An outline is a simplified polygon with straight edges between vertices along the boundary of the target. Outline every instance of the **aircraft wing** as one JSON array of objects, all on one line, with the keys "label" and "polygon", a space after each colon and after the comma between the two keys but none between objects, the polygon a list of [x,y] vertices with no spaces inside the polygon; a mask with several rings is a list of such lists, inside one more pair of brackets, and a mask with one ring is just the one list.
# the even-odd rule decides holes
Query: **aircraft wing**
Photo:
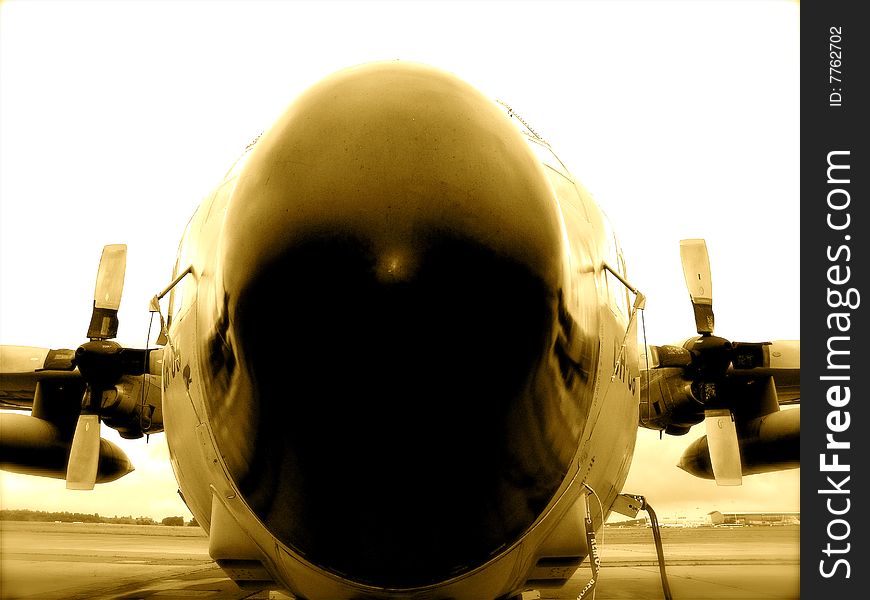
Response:
[{"label": "aircraft wing", "polygon": [[[161,388],[159,370],[161,350],[136,353],[136,359],[148,357],[154,366],[146,370],[139,359],[141,375],[127,375],[119,377],[113,386],[101,389],[100,400],[90,412],[86,410],[89,400],[88,386],[76,363],[76,351],[22,346],[0,346],[0,409],[29,410],[31,415],[0,413],[0,468],[18,473],[66,479],[68,489],[92,489],[94,484],[112,481],[132,471],[133,465],[121,449],[111,442],[100,437],[100,420],[115,429],[125,438],[135,438],[162,430]],[[89,436],[79,435],[82,421],[86,423]]]},{"label": "aircraft wing", "polygon": [[[800,403],[800,340],[778,340],[762,346],[762,357],[758,366],[750,366],[743,368],[738,364],[732,364],[727,375],[736,379],[759,380],[769,377],[773,378],[777,398],[779,405],[791,405]],[[734,343],[739,355],[740,343]]]},{"label": "aircraft wing", "polygon": [[75,403],[80,403],[84,384],[78,370],[74,365],[75,351],[66,349],[55,350],[35,347],[3,345],[0,349],[0,409],[32,409],[38,383],[43,382],[58,390],[66,388]]}]

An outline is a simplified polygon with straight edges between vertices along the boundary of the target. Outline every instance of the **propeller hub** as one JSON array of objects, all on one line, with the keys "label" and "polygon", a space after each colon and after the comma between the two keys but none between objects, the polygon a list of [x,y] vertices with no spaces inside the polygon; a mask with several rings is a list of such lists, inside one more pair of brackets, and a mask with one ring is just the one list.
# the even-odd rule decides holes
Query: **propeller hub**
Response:
[{"label": "propeller hub", "polygon": [[122,347],[116,342],[108,340],[94,340],[83,344],[76,350],[75,357],[76,363],[83,377],[88,384],[95,385],[106,385],[114,383],[123,373],[121,355]]},{"label": "propeller hub", "polygon": [[690,340],[685,347],[692,355],[691,369],[695,371],[698,379],[708,381],[721,379],[726,373],[731,361],[732,345],[729,340],[708,334]]}]

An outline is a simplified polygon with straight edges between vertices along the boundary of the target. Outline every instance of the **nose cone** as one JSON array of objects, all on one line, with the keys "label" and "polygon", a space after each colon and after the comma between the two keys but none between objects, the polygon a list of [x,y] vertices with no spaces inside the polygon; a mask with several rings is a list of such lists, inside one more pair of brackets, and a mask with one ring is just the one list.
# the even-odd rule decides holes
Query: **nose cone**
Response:
[{"label": "nose cone", "polygon": [[[385,587],[413,587],[441,581],[479,565],[517,539],[537,517],[559,485],[566,468],[541,449],[540,435],[522,415],[542,413],[539,378],[552,342],[561,278],[561,227],[549,185],[522,138],[496,106],[467,84],[431,68],[393,63],[356,68],[339,73],[305,93],[258,143],[239,179],[227,214],[221,248],[222,279],[238,363],[251,385],[250,409],[234,411],[241,430],[254,432],[247,455],[231,463],[232,474],[249,505],[276,537],[318,566],[363,583]],[[228,455],[235,440],[217,438]]]},{"label": "nose cone", "polygon": [[371,244],[380,271],[401,277],[413,273],[420,245],[435,229],[474,240],[499,254],[513,256],[554,287],[558,280],[559,225],[549,188],[536,160],[502,111],[491,101],[459,79],[427,67],[388,62],[349,69],[324,80],[298,99],[257,145],[239,181],[227,216],[226,235],[222,249],[227,289],[243,289],[250,278],[292,244],[345,232]]}]

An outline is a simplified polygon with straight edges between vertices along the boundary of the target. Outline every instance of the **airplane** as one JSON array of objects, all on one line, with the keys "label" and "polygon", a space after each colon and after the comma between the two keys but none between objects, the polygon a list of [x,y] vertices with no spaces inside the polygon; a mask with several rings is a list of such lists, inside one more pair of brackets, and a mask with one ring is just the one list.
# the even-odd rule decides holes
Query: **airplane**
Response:
[{"label": "airplane", "polygon": [[415,63],[383,62],[344,69],[309,88],[253,143],[196,210],[181,239],[171,281],[150,302],[162,325],[156,348],[128,348],[116,343],[127,246],[108,244],[100,261],[87,340],[75,350],[3,346],[0,350],[0,408],[30,410],[30,414],[0,413],[2,469],[64,479],[70,489],[89,489],[126,475],[133,467],[121,448],[99,437],[102,423],[129,439],[165,432],[180,495],[209,538],[209,555],[241,588],[281,588],[301,599],[519,599],[526,590],[563,586],[588,556],[597,576],[595,535],[614,509],[630,516],[647,507],[643,497],[622,493],[640,426],[679,436],[704,420],[708,434],[690,446],[680,465],[691,473],[733,486],[745,475],[798,467],[799,407],[780,412],[780,404],[799,404],[799,341],[735,343],[713,335],[711,274],[704,240],[681,241],[681,255],[698,334],[679,345],[650,346],[638,343],[638,319],[646,297],[630,282],[620,245],[605,215],[538,134],[507,105],[497,103],[451,73]]}]

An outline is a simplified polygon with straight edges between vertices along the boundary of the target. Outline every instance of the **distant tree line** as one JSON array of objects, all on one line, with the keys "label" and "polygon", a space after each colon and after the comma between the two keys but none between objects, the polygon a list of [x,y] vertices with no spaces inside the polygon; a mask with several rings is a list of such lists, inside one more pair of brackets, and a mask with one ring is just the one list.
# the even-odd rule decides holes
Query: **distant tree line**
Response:
[{"label": "distant tree line", "polygon": [[[148,525],[158,525],[156,521],[149,517],[116,516],[110,517],[102,516],[96,512],[92,514],[72,512],[58,512],[36,511],[21,509],[2,509],[0,513],[0,521],[56,522],[73,523],[73,522]],[[160,524],[165,525],[180,526],[185,525],[184,517],[165,517]],[[192,519],[186,524],[196,526],[196,520]]]}]

